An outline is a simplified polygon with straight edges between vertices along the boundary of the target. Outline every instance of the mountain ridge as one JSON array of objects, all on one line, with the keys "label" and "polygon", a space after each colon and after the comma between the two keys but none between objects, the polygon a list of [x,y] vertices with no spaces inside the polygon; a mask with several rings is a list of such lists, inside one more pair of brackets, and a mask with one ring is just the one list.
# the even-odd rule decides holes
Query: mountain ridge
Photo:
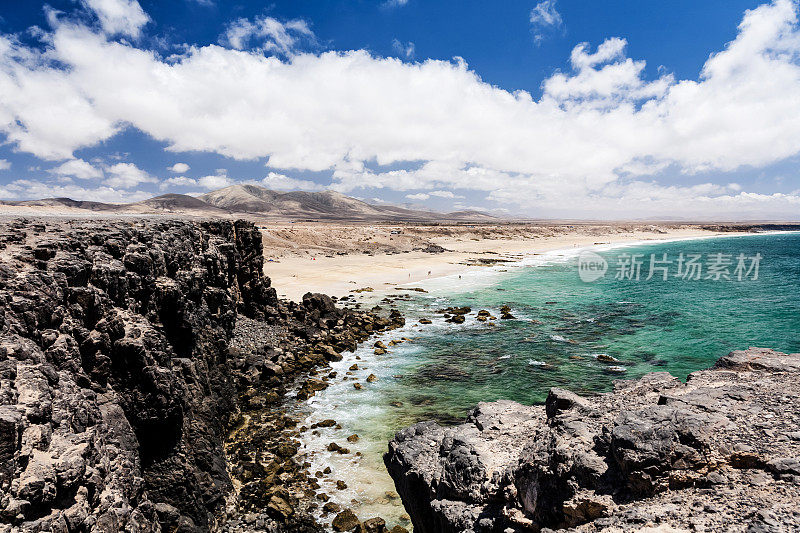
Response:
[{"label": "mountain ridge", "polygon": [[197,196],[173,193],[164,194],[136,202],[120,204],[77,200],[65,197],[15,201],[0,201],[0,205],[57,210],[104,212],[118,214],[169,214],[199,216],[230,216],[236,214],[245,214],[271,218],[353,221],[496,221],[496,217],[478,211],[466,210],[444,213],[413,209],[391,205],[376,205],[330,190],[314,192],[304,191],[283,192],[252,184],[236,184]]}]

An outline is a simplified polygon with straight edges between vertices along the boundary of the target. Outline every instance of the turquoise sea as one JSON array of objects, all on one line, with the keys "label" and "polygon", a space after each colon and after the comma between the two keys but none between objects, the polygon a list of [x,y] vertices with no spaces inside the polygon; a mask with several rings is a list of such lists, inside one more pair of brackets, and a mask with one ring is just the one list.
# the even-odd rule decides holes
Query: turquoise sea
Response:
[{"label": "turquoise sea", "polygon": [[[528,258],[517,265],[478,270],[462,276],[429,281],[421,286],[429,293],[412,293],[410,301],[392,302],[407,315],[407,326],[386,336],[385,341],[407,337],[409,341],[390,347],[389,354],[376,356],[369,345],[334,365],[338,375],[332,386],[301,407],[311,422],[333,417],[341,426],[306,435],[304,446],[313,465],[334,465],[330,483],[343,478],[350,485],[346,491],[330,491],[334,501],[353,508],[362,518],[379,515],[402,525],[402,506],[384,494],[393,488],[380,458],[394,432],[420,420],[435,419],[445,424],[460,421],[477,402],[509,398],[527,404],[543,402],[550,387],[559,386],[585,394],[610,390],[613,380],[635,378],[651,371],[667,371],[684,380],[690,372],[708,367],[729,351],[758,345],[786,352],[800,352],[800,233],[727,237],[593,248],[609,265],[605,276],[588,284],[577,275],[581,250],[569,250]],[[469,306],[471,310],[463,324],[447,324],[437,310],[451,306]],[[331,440],[349,445],[353,454],[345,457],[323,451]],[[698,280],[681,277],[691,257],[702,267]],[[642,262],[638,281],[627,267],[632,257]],[[497,320],[477,321],[476,312],[487,309]],[[514,319],[501,320],[500,307],[508,304]],[[656,269],[648,281],[651,257],[667,271]],[[345,443],[346,436],[359,434],[358,443]],[[418,318],[431,318],[432,325],[418,325]],[[369,373],[378,377],[375,383],[364,382]],[[361,391],[352,387],[355,380],[365,385]]]}]

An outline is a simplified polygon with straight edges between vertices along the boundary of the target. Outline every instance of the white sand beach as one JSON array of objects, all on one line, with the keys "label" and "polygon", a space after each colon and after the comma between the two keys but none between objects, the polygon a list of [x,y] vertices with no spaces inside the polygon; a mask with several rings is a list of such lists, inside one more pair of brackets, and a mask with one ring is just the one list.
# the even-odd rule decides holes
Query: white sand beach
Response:
[{"label": "white sand beach", "polygon": [[[517,261],[526,257],[551,251],[602,244],[612,244],[638,241],[679,239],[714,236],[721,233],[702,229],[698,226],[664,226],[617,224],[598,226],[529,226],[443,227],[431,228],[383,226],[349,226],[330,224],[296,224],[289,226],[262,226],[266,262],[265,271],[280,296],[298,301],[305,292],[320,292],[340,297],[355,289],[370,287],[379,293],[397,286],[482,268],[497,261]],[[417,250],[425,242],[442,247],[447,251],[436,253]]]}]

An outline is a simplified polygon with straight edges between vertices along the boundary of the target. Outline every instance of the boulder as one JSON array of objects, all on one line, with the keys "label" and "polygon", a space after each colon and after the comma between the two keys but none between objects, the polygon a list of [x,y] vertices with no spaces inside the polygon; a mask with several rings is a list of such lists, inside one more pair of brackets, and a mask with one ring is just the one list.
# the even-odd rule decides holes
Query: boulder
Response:
[{"label": "boulder", "polygon": [[368,519],[361,523],[359,529],[358,528],[359,533],[386,533],[386,522],[381,518],[377,517]]},{"label": "boulder", "polygon": [[358,527],[360,523],[356,515],[349,509],[346,509],[337,514],[337,515],[333,520],[331,525],[334,531],[340,532],[351,531]]}]

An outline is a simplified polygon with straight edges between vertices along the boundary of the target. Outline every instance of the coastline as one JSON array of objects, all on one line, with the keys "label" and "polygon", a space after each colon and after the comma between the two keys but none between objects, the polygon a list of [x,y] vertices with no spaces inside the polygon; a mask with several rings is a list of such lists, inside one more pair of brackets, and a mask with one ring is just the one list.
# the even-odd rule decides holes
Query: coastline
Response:
[{"label": "coastline", "polygon": [[[122,373],[102,366],[104,361],[130,345],[148,367],[159,367],[158,392],[169,403],[133,403],[126,418],[99,420],[92,431],[128,433],[137,445],[116,458],[122,479],[145,478],[149,494],[160,494],[160,506],[153,512],[151,502],[119,493],[116,502],[172,529],[180,523],[199,525],[225,519],[222,532],[267,531],[269,524],[311,524],[313,518],[324,524],[355,507],[366,525],[386,521],[405,528],[409,519],[375,449],[385,446],[386,439],[374,440],[374,428],[351,423],[393,412],[404,405],[435,408],[424,399],[377,397],[404,373],[394,368],[401,350],[415,350],[415,323],[404,324],[399,296],[372,310],[338,309],[330,298],[315,293],[298,303],[279,301],[264,272],[259,230],[251,222],[119,221],[96,228],[92,221],[19,221],[9,225],[4,234],[4,298],[11,303],[11,330],[6,358],[27,373],[3,377],[6,388],[22,392],[9,421],[19,436],[43,424],[38,410],[27,416],[25,395],[35,390],[76,399],[58,410],[82,409],[86,402],[74,392],[90,385],[99,391],[106,381],[114,386],[112,401],[127,401],[129,391],[152,388],[150,374],[134,366]],[[521,242],[510,239],[503,251],[490,250],[492,257],[508,257],[508,269],[575,256],[582,240],[595,249],[689,239],[744,236],[749,233],[647,233],[643,237],[610,239],[594,235],[520,240],[541,250],[527,255],[510,251]],[[215,479],[194,475],[197,462],[181,463],[166,476],[146,477],[148,464],[140,459],[154,453],[155,435],[172,435],[160,453],[172,454],[195,449],[231,469],[211,471]],[[93,360],[84,360],[70,328],[92,314],[119,319],[126,326],[114,334],[116,343],[99,345]],[[466,275],[466,287],[475,279],[495,280],[506,269],[501,263],[487,268],[456,264]],[[51,520],[72,511],[25,488],[40,506],[49,505],[53,513],[43,518],[24,511],[14,520]],[[202,448],[184,445],[181,432],[166,431],[190,423],[207,437]],[[154,292],[142,295],[112,281],[135,274]],[[488,247],[503,239],[470,240],[468,257],[481,257]],[[427,278],[422,285],[436,293],[458,287],[452,279],[443,284],[440,277]],[[27,487],[41,478],[22,463],[15,473]],[[41,456],[51,463],[67,452],[44,442]],[[154,306],[157,323],[135,312],[147,298]],[[73,438],[69,426],[53,425],[56,444]],[[154,429],[138,415],[155,409],[164,423]],[[89,250],[73,245],[91,230],[98,248]],[[59,380],[52,379],[48,356],[75,363],[59,363]],[[394,356],[384,357],[375,348],[378,341],[397,348]],[[182,405],[192,418],[176,420],[168,416]],[[198,487],[189,496],[172,486],[183,487],[186,478]],[[88,322],[95,336],[106,329],[107,321]],[[293,397],[312,409],[310,414],[292,408]],[[93,499],[86,508],[94,515],[106,510]],[[34,330],[27,329],[29,312],[41,317]],[[87,285],[79,265],[91,265],[92,277]],[[190,278],[214,290],[191,291]],[[208,504],[200,495],[211,491],[222,496]],[[48,292],[57,279],[68,287],[62,292]],[[182,360],[186,372],[160,364]],[[91,484],[95,482],[79,473],[74,483]],[[55,491],[69,491],[68,487],[56,479]],[[371,300],[382,293],[378,286],[374,294],[359,295]],[[191,344],[180,333],[192,329]],[[215,387],[211,390],[195,385],[207,381]],[[176,273],[167,271],[165,264],[178,265]],[[29,299],[11,300],[10,291]],[[227,265],[222,273],[212,267],[216,264]],[[173,400],[176,390],[183,392],[183,399]],[[443,254],[425,254],[423,259],[438,258]],[[94,299],[71,299],[89,293]],[[359,408],[350,398],[361,399]],[[41,461],[28,462],[38,469]],[[66,322],[59,313],[70,313]]]},{"label": "coastline", "polygon": [[[33,221],[20,219],[0,228],[0,301],[6,304],[2,336],[0,388],[9,392],[0,403],[0,420],[8,446],[3,451],[3,531],[66,531],[74,519],[75,529],[248,532],[319,531],[309,513],[323,503],[322,480],[312,476],[298,456],[300,424],[282,408],[289,390],[309,398],[328,385],[322,371],[375,335],[403,326],[398,312],[378,313],[338,308],[328,296],[314,293],[299,303],[278,300],[264,271],[259,230],[249,221],[113,221],[102,225],[83,219]],[[99,339],[85,358],[86,338]],[[91,232],[93,247],[80,246]],[[117,282],[135,279],[140,285]]]},{"label": "coastline", "polygon": [[[789,398],[796,396],[800,354],[787,354],[762,347],[730,352],[705,369],[695,371],[685,384],[668,373],[651,373],[637,380],[618,381],[613,391],[585,398],[558,386],[550,389],[545,405],[525,405],[505,400],[478,403],[460,426],[443,426],[434,422],[420,422],[395,434],[383,459],[417,533],[436,533],[559,530],[582,532],[611,531],[728,531],[733,523],[749,531],[790,531],[800,526],[795,510],[800,497],[800,470],[796,459],[800,439],[789,437],[798,405]],[[763,422],[755,422],[757,411],[770,412]]]},{"label": "coastline", "polygon": [[[349,485],[344,492],[335,490],[330,491],[331,501],[343,507],[350,507],[360,516],[379,515],[391,523],[408,526],[408,517],[393,493],[395,489],[383,470],[383,464],[378,461],[383,441],[376,441],[368,434],[379,430],[381,423],[367,430],[360,418],[364,417],[374,420],[396,416],[403,403],[385,393],[385,387],[391,387],[394,379],[402,378],[404,372],[395,367],[398,355],[415,346],[421,328],[417,321],[421,316],[404,311],[407,326],[377,338],[388,344],[394,339],[408,337],[408,342],[393,349],[394,355],[389,357],[375,355],[371,345],[362,345],[355,352],[344,354],[344,360],[332,364],[333,372],[339,376],[327,391],[294,408],[308,428],[327,420],[334,420],[338,426],[302,434],[301,452],[312,465],[311,471],[332,467]],[[770,235],[783,232],[703,232],[699,234],[664,235],[660,238],[618,239],[610,243],[589,243],[584,246],[560,247],[536,252],[507,265],[509,270],[532,265],[531,259],[537,262],[560,261],[564,256],[573,257],[585,249],[608,249],[681,241],[702,241],[718,238]],[[458,265],[462,269],[446,275],[407,284],[425,289],[428,293],[420,298],[444,298],[462,290],[475,290],[475,282],[491,284],[503,276],[506,267],[482,268]],[[375,292],[355,295],[361,304],[381,298],[384,291],[375,285]],[[429,311],[423,316],[434,318],[434,324],[422,326],[428,334],[451,326],[430,315]],[[376,383],[354,393],[353,382],[362,381],[369,375],[377,376]],[[331,441],[350,448],[351,454],[341,455],[326,448]],[[470,272],[461,280],[456,278],[458,272]],[[387,285],[388,292],[397,292],[394,285]],[[360,436],[354,441],[347,440],[350,435]],[[324,523],[325,514],[318,517]],[[393,406],[388,400],[396,400]]]},{"label": "coastline", "polygon": [[759,234],[755,232],[720,232],[694,228],[660,229],[656,231],[611,232],[600,234],[565,233],[560,235],[520,239],[468,239],[446,236],[430,240],[447,251],[436,253],[417,251],[397,253],[331,255],[308,253],[314,250],[300,249],[265,264],[265,274],[271,278],[281,297],[296,301],[306,292],[315,292],[342,297],[355,290],[370,287],[376,295],[401,287],[484,270],[489,267],[504,264],[515,266],[538,255],[604,246],[612,247],[679,240],[739,236]]}]

